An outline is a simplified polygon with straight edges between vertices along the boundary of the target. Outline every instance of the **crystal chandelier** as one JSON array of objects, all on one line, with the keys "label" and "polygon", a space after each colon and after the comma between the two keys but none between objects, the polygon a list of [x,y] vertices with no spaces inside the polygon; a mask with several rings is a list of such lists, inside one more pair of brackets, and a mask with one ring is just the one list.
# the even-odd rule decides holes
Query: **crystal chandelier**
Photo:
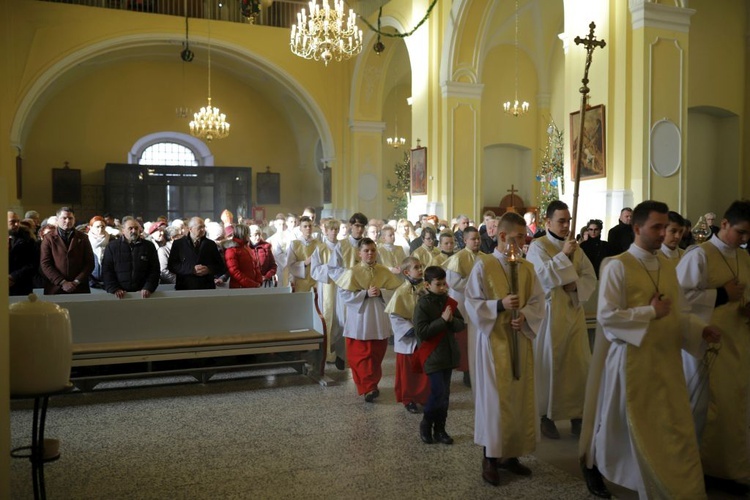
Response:
[{"label": "crystal chandelier", "polygon": [[340,61],[348,59],[358,54],[362,49],[362,30],[357,28],[355,12],[350,8],[348,19],[344,17],[343,0],[334,0],[334,6],[331,10],[327,0],[321,0],[320,7],[315,0],[310,0],[309,5],[310,11],[308,16],[304,8],[297,15],[297,23],[292,26],[290,41],[290,48],[293,53],[306,59],[322,60],[326,66],[332,60]]},{"label": "crystal chandelier", "polygon": [[221,139],[227,137],[229,133],[230,124],[226,120],[226,115],[220,112],[219,107],[212,107],[211,90],[211,44],[210,21],[210,13],[209,11],[208,34],[208,102],[207,107],[201,107],[199,112],[194,114],[194,119],[189,124],[191,135],[204,139],[209,142],[213,139]]},{"label": "crystal chandelier", "polygon": [[402,137],[399,137],[398,133],[397,124],[397,117],[396,115],[395,124],[394,137],[388,137],[386,140],[387,144],[395,149],[397,149],[402,146],[406,144],[406,139]]},{"label": "crystal chandelier", "polygon": [[519,103],[518,96],[518,75],[519,71],[518,58],[518,0],[515,1],[515,39],[514,43],[515,57],[515,97],[514,101],[508,101],[503,104],[504,111],[508,114],[512,115],[515,117],[525,114],[529,109],[529,103],[525,101]]}]

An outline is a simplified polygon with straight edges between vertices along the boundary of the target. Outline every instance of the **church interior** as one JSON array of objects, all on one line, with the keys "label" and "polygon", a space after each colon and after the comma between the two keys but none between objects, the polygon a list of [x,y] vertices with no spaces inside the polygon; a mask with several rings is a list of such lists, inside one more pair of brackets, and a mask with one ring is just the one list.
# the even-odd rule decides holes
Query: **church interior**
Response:
[{"label": "church interior", "polygon": [[[307,60],[290,51],[290,29],[305,1],[261,0],[256,16],[241,16],[246,0],[0,0],[0,201],[17,212],[35,209],[46,218],[61,206],[53,177],[62,169],[80,172],[80,197],[71,204],[82,221],[107,210],[106,165],[135,165],[146,146],[167,139],[194,150],[200,167],[241,167],[259,173],[279,173],[278,198],[262,204],[261,184],[253,175],[239,208],[248,218],[259,207],[267,216],[319,206],[324,216],[348,219],[353,212],[388,219],[393,209],[388,184],[396,181],[394,167],[424,147],[424,190],[408,194],[408,220],[427,212],[445,220],[463,213],[478,221],[486,207],[500,207],[509,194],[515,207],[536,208],[543,186],[539,176],[555,129],[563,137],[561,171],[552,184],[563,201],[573,202],[572,156],[575,115],[580,109],[586,50],[574,40],[588,36],[590,22],[607,46],[594,49],[588,72],[588,103],[598,150],[584,152],[590,169],[581,175],[577,220],[601,219],[606,229],[617,224],[620,208],[656,198],[692,220],[709,211],[721,213],[732,200],[750,197],[750,3],[743,0],[353,0],[344,4],[356,12],[362,35],[362,51],[341,61]],[[232,125],[227,136],[209,141],[191,136],[189,122],[208,97]],[[0,451],[12,448],[8,369],[0,372]],[[327,405],[327,389],[310,385],[287,397]],[[0,498],[10,498],[11,459],[0,452]],[[458,419],[470,450],[470,398],[463,392]],[[581,498],[586,490],[573,482],[565,494],[541,493],[535,498]],[[485,497],[475,459],[467,466],[476,497]],[[528,110],[515,116],[502,108],[505,101],[529,102]],[[358,416],[357,399],[344,411],[371,424],[363,433],[378,427],[372,415]],[[8,338],[0,335],[0,366],[8,367]],[[398,490],[359,489],[363,497],[396,495]],[[201,210],[217,218],[223,208],[206,203]],[[269,456],[283,462],[289,456],[264,445]],[[397,447],[401,435],[393,429],[384,442]],[[1,308],[0,323],[8,331],[8,310]],[[415,496],[440,495],[426,485]],[[293,449],[299,442],[284,435],[278,438]],[[312,469],[291,474],[303,483]],[[547,450],[547,464],[555,462],[558,451]],[[436,467],[428,472],[436,480],[445,472]],[[190,480],[177,496],[190,497]],[[283,487],[289,478],[275,477],[271,483]],[[195,55],[189,62],[182,55],[186,47]],[[324,442],[334,456],[342,449]],[[396,474],[393,468],[385,467],[377,473]],[[407,449],[394,454],[408,461]],[[380,407],[379,418],[393,418]],[[188,398],[194,389],[180,389]],[[366,486],[372,478],[358,476]],[[144,397],[153,402],[159,393]]]}]

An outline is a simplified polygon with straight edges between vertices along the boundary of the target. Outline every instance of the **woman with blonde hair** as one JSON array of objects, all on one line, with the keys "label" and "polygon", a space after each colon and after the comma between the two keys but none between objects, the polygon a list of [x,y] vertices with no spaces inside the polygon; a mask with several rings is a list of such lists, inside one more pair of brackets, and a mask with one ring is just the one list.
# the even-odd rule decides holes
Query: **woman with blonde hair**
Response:
[{"label": "woman with blonde hair", "polygon": [[398,220],[396,228],[396,236],[394,244],[403,247],[406,254],[410,253],[409,243],[418,237],[414,230],[414,225],[408,220],[403,218]]}]

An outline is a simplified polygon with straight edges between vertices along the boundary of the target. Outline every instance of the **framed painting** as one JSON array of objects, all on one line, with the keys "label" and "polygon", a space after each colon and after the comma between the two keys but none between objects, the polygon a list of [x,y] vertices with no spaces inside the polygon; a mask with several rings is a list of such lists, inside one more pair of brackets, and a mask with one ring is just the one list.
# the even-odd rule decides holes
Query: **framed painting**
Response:
[{"label": "framed painting", "polygon": [[270,173],[270,167],[267,167],[267,171],[264,173],[259,173],[256,175],[257,197],[257,204],[261,205],[276,205],[280,204],[280,173]]},{"label": "framed painting", "polygon": [[251,217],[257,224],[262,225],[266,222],[266,212],[264,207],[254,206],[252,208],[252,212]]},{"label": "framed painting", "polygon": [[417,195],[427,195],[426,185],[427,181],[426,165],[427,147],[418,147],[410,150],[410,191],[412,196]]},{"label": "framed painting", "polygon": [[63,204],[72,205],[81,203],[81,169],[63,168],[52,168],[52,202],[56,204]]},{"label": "framed painting", "polygon": [[[581,180],[592,179],[606,177],[606,150],[605,121],[605,105],[598,105],[587,108],[584,121],[581,173]],[[575,180],[577,160],[576,156],[578,145],[578,135],[580,131],[580,111],[570,113],[571,149],[571,179]]]}]

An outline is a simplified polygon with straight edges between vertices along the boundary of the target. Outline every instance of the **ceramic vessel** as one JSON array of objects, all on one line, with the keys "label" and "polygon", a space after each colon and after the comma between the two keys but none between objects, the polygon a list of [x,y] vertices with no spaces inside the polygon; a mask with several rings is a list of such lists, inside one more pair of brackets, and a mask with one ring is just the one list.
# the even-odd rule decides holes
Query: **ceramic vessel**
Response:
[{"label": "ceramic vessel", "polygon": [[10,395],[31,395],[49,393],[63,390],[69,383],[72,358],[72,329],[68,310],[50,302],[40,301],[35,294],[29,294],[29,300],[11,304],[9,312],[10,374]]}]

